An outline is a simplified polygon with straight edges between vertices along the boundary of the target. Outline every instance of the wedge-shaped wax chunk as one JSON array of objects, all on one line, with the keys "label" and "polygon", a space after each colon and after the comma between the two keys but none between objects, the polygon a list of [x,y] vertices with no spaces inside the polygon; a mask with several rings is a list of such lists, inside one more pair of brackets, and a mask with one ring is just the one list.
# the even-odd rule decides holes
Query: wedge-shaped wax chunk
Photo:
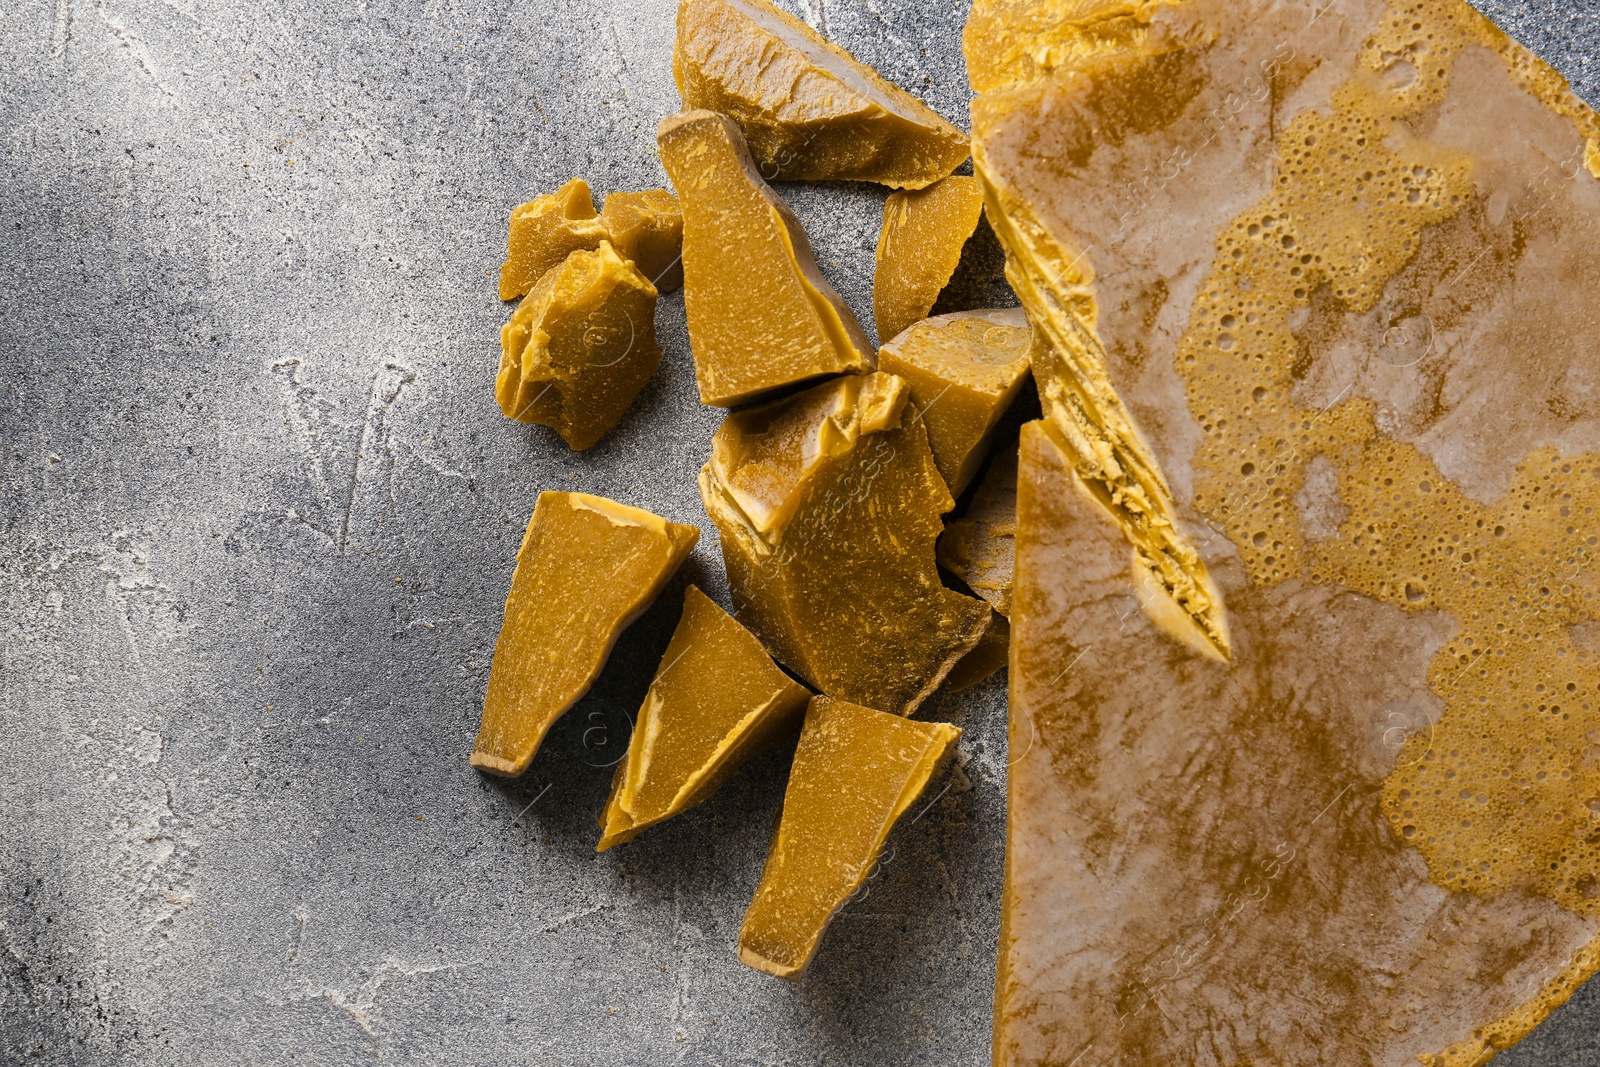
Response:
[{"label": "wedge-shaped wax chunk", "polygon": [[510,300],[529,292],[547,272],[561,263],[574,250],[596,250],[602,240],[610,241],[624,258],[634,261],[642,274],[661,292],[669,292],[681,285],[681,271],[677,264],[682,223],[675,196],[665,190],[613,193],[606,198],[604,209],[597,215],[588,185],[582,178],[574,178],[554,193],[543,195],[514,209],[509,221],[508,254],[500,276],[500,299]]},{"label": "wedge-shaped wax chunk", "polygon": [[573,251],[560,266],[548,272],[519,305],[510,322],[502,328],[502,358],[495,392],[503,414],[525,423],[534,422],[553,427],[574,450],[589,448],[617,423],[658,366],[661,354],[655,339],[656,290],[631,262],[620,257],[609,242],[602,241],[596,251]]},{"label": "wedge-shaped wax chunk", "polygon": [[923,421],[938,469],[954,494],[959,496],[982,465],[997,422],[1016,397],[1028,373],[1031,333],[1022,309],[956,313],[923,320],[886,343],[879,351],[879,368],[904,378],[911,388],[911,397]]},{"label": "wedge-shaped wax chunk", "polygon": [[686,312],[700,396],[703,403],[726,406],[742,403],[781,387],[826,374],[869,371],[874,366],[871,347],[849,307],[821,276],[798,218],[758,175],[738,128],[724,116],[707,111],[691,111],[667,117],[657,128],[661,159],[677,190],[684,214],[683,259]]},{"label": "wedge-shaped wax chunk", "polygon": [[682,0],[678,15],[673,71],[686,109],[702,108],[727,114],[743,127],[752,152],[768,180],[824,179],[872,181],[899,188],[920,188],[948,175],[969,156],[966,136],[920,100],[893,85],[798,20],[762,0]]},{"label": "wedge-shaped wax chunk", "polygon": [[997,452],[962,517],[947,524],[937,546],[938,563],[958,577],[1002,615],[1009,618],[1014,576],[1017,474],[1017,448],[1014,444],[1003,451]]},{"label": "wedge-shaped wax chunk", "polygon": [[601,670],[618,636],[653,600],[690,551],[699,537],[698,528],[669,522],[651,513],[586,493],[541,492],[523,538],[492,662],[481,728],[470,760],[473,766],[497,775],[518,776],[525,771],[549,727],[586,692]]},{"label": "wedge-shaped wax chunk", "polygon": [[783,978],[798,978],[814,954],[830,919],[869,876],[890,830],[922,793],[951,751],[961,731],[953,725],[913,721],[821,695],[811,700],[794,758],[781,813],[759,886],[745,915],[739,937],[739,956],[747,965]]},{"label": "wedge-shaped wax chunk", "polygon": [[[1599,120],[1554,73],[1460,0],[1335,4],[1247,0],[1123,3],[1125,40],[1102,38],[1107,2],[1071,12],[1052,0],[977,0],[968,70],[1024,79],[973,102],[975,160],[1018,295],[1047,343],[1033,365],[1047,421],[1025,428],[1018,482],[1006,884],[993,1042],[998,1067],[1480,1065],[1521,1038],[1600,966],[1600,760],[1596,760],[1600,580],[1591,539],[1600,505],[1600,407],[1593,398],[1600,225]],[[1054,65],[1065,40],[1105,51]]]},{"label": "wedge-shaped wax chunk", "polygon": [[768,744],[802,714],[810,692],[781,672],[751,633],[691,584],[685,592],[683,614],[638,715],[627,756],[618,766],[603,820],[598,852],[627,840],[644,829],[695,806],[710,796],[748,757]]},{"label": "wedge-shaped wax chunk", "polygon": [[741,617],[780,661],[825,694],[908,715],[982,637],[991,611],[984,602],[942,587],[933,553],[942,514],[954,506],[901,378],[877,373],[836,379],[781,401],[730,415],[714,437],[712,458],[699,477],[702,500],[719,529],[724,560]]},{"label": "wedge-shaped wax chunk", "polygon": [[981,220],[983,203],[981,186],[975,177],[952,175],[924,189],[895,192],[887,198],[877,247],[873,294],[875,321],[879,337],[887,341],[927,316],[960,262],[962,250]]}]

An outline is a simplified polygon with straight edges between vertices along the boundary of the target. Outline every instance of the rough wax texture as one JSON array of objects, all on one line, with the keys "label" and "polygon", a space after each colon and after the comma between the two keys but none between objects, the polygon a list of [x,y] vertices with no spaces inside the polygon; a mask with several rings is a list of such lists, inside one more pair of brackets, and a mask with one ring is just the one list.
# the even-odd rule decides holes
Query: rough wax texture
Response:
[{"label": "rough wax texture", "polygon": [[[1591,745],[1600,721],[1592,519],[1600,500],[1600,408],[1593,379],[1600,286],[1600,122],[1549,69],[1455,0],[1340,4],[1196,0],[1132,6],[1121,42],[1036,71],[974,102],[975,158],[1018,293],[1051,352],[1033,363],[1048,419],[1026,435],[1019,477],[1008,880],[994,1051],[998,1063],[1356,1064],[1466,1067],[1517,1041],[1600,964],[1600,841],[1592,830],[1600,773]],[[975,60],[998,37],[968,36]]]},{"label": "rough wax texture", "polygon": [[981,183],[973,176],[952,175],[924,189],[891,193],[885,202],[882,226],[876,247],[873,291],[874,319],[879,337],[887,341],[928,315],[958,266],[964,246],[979,224],[983,204]]},{"label": "rough wax texture", "polygon": [[676,196],[664,189],[650,189],[641,191],[618,191],[607,195],[599,217],[607,232],[607,238],[662,293],[674,291],[682,286],[681,248],[682,214]]},{"label": "rough wax texture", "polygon": [[717,525],[732,593],[742,618],[776,658],[822,692],[884,711],[908,715],[937,688],[955,662],[973,648],[986,629],[990,610],[984,602],[942,587],[933,554],[942,514],[954,507],[902,380],[886,373],[842,377],[772,404],[730,415],[714,438],[711,458],[701,472],[700,489],[707,513]]},{"label": "rough wax texture", "polygon": [[602,241],[609,241],[625,259],[633,260],[641,273],[661,292],[669,292],[681,285],[681,270],[678,263],[682,223],[675,197],[663,189],[612,193],[597,215],[587,182],[575,177],[552,194],[543,195],[514,209],[508,222],[507,255],[500,272],[500,299],[510,300],[528,293],[547,272],[557,267],[572,251],[597,249]]},{"label": "rough wax texture", "polygon": [[597,849],[602,851],[704,801],[751,755],[759,751],[796,722],[811,693],[778,669],[753,635],[692,584],[685,591],[683,613],[637,717],[627,756],[619,764],[601,824],[603,833]]},{"label": "rough wax texture", "polygon": [[953,313],[921,321],[884,344],[879,353],[879,368],[904,378],[926,427],[934,459],[953,496],[960,496],[982,465],[998,423],[1020,391],[1030,368],[1031,331],[1021,309]]},{"label": "rough wax texture", "polygon": [[592,448],[619,421],[659,365],[661,353],[655,338],[656,289],[631,261],[621,258],[607,240],[595,252],[573,251],[562,264],[545,274],[502,329],[502,358],[494,390],[503,415],[527,423],[539,423],[555,429],[572,449]]},{"label": "rough wax texture", "polygon": [[683,263],[686,312],[702,403],[731,407],[782,387],[830,373],[871,371],[873,352],[852,311],[821,275],[800,222],[756,170],[737,126],[724,116],[700,109],[662,119],[657,132],[662,162],[678,191],[684,212]]},{"label": "rough wax texture", "polygon": [[802,22],[763,0],[683,0],[678,13],[674,71],[685,109],[707,109],[726,114],[742,127],[762,176],[770,180],[861,180],[902,188],[922,188],[948,175],[968,157],[967,136],[920,100],[893,85]]},{"label": "rough wax texture", "polygon": [[750,966],[783,978],[798,979],[816,952],[827,925],[872,872],[888,835],[946,759],[962,731],[948,724],[917,722],[821,695],[811,700],[792,764],[782,809],[759,885],[747,911],[738,938],[739,958]]},{"label": "rough wax texture", "polygon": [[549,727],[590,688],[621,632],[646,609],[698,540],[699,529],[670,522],[645,511],[585,493],[541,492],[519,550],[493,660],[480,730],[470,759],[473,766],[498,775],[518,776],[527,769]]}]

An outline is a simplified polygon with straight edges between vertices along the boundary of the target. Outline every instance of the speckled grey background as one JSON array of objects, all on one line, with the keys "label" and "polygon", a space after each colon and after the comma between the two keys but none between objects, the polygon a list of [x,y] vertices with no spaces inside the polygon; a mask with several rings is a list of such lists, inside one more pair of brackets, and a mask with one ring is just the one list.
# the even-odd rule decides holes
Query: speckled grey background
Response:
[{"label": "speckled grey background", "polygon": [[[0,35],[0,437],[4,447],[4,653],[0,716],[0,1062],[58,1064],[986,1064],[1001,870],[1004,784],[1003,678],[930,710],[965,727],[961,760],[922,819],[899,829],[868,893],[837,919],[807,980],[787,986],[739,965],[732,947],[782,789],[782,758],[761,758],[706,805],[603,856],[591,851],[613,762],[690,580],[725,598],[716,543],[693,486],[719,415],[696,404],[679,295],[661,301],[663,368],[619,430],[589,454],[570,454],[550,432],[503,421],[490,396],[502,307],[493,289],[508,208],[579,173],[600,193],[664,184],[651,132],[677,102],[670,75],[671,0],[498,4],[493,0],[260,5],[225,0],[9,0]],[[707,529],[686,571],[624,640],[593,693],[556,727],[526,778],[512,785],[479,777],[467,765],[514,550],[538,490],[583,488]],[[966,5],[873,0],[814,0],[791,8],[959,123],[967,119],[959,36]],[[870,326],[871,262],[883,192],[863,186],[787,187],[827,274]],[[1486,9],[1600,100],[1600,11],[1593,0],[1501,0]],[[1525,1067],[1600,1063],[1600,988],[1593,987],[1502,1062]]]}]

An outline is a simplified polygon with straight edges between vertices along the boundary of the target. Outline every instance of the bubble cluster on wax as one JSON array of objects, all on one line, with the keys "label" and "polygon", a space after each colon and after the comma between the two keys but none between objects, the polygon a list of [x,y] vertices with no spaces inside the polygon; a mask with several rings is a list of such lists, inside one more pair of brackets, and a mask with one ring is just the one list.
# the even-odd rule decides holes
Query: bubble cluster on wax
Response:
[{"label": "bubble cluster on wax", "polygon": [[[1457,629],[1429,666],[1429,686],[1446,701],[1440,722],[1408,740],[1385,787],[1385,807],[1397,835],[1423,852],[1434,880],[1446,888],[1490,894],[1525,885],[1578,912],[1600,914],[1600,658],[1573,642],[1572,626],[1600,617],[1593,531],[1600,502],[1600,456],[1563,457],[1548,448],[1525,456],[1504,499],[1489,506],[1465,495],[1419,449],[1379,433],[1371,400],[1351,395],[1323,410],[1297,402],[1292,392],[1309,368],[1292,324],[1318,294],[1356,318],[1374,309],[1391,280],[1419,251],[1423,231],[1460,213],[1474,195],[1469,158],[1416,137],[1405,124],[1442,99],[1461,48],[1478,43],[1509,57],[1521,55],[1465,6],[1423,2],[1395,10],[1364,48],[1363,73],[1336,91],[1331,111],[1304,111],[1279,135],[1273,191],[1220,234],[1210,276],[1199,294],[1175,360],[1204,439],[1196,457],[1195,504],[1228,532],[1253,582],[1266,587],[1293,577],[1347,588],[1408,611],[1439,610],[1453,618]],[[1347,516],[1335,538],[1308,542],[1295,502],[1310,461],[1319,454],[1332,463]],[[1561,111],[1559,78],[1520,57],[1507,68],[1531,91]]]}]

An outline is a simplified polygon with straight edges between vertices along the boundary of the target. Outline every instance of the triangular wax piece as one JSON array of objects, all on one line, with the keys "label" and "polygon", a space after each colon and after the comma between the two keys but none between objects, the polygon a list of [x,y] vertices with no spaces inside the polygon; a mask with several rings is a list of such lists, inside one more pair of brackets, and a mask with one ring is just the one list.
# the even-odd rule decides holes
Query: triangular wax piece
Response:
[{"label": "triangular wax piece", "polygon": [[791,725],[803,711],[810,692],[781,672],[751,633],[691,584],[686,590],[682,615],[635,722],[627,757],[620,763],[601,824],[603,829],[599,852],[705,800],[750,756]]},{"label": "triangular wax piece", "polygon": [[798,978],[815,953],[829,921],[870,874],[891,829],[919,797],[951,751],[962,731],[948,724],[919,722],[826,697],[815,697],[808,708],[787,785],[782,810],[759,886],[744,917],[739,936],[739,958],[748,965],[783,978]]},{"label": "triangular wax piece", "polygon": [[728,118],[705,110],[669,115],[657,128],[661,159],[676,188],[683,211],[683,264],[686,313],[700,396],[703,403],[725,406],[741,404],[783,387],[827,374],[871,371],[874,353],[851,310],[821,275],[797,217],[756,172],[738,128]]}]

